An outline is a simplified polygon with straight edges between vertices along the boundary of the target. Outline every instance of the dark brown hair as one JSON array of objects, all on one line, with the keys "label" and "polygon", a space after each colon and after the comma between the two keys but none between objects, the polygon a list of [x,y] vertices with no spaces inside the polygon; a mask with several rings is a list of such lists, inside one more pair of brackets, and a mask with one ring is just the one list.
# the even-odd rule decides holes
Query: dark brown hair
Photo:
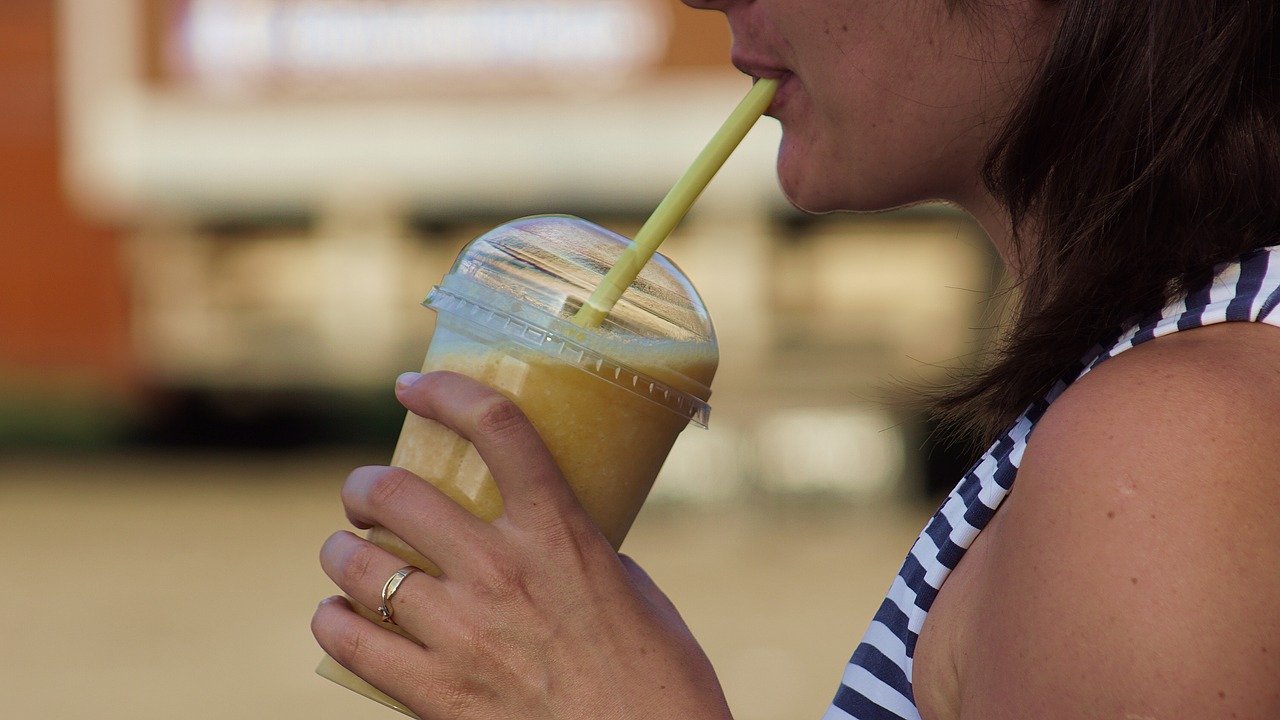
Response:
[{"label": "dark brown hair", "polygon": [[935,408],[961,434],[990,441],[1089,350],[1138,318],[1209,280],[1214,265],[1280,240],[1280,13],[1277,0],[1063,0],[1061,25],[1037,79],[990,152],[985,173],[986,184],[1011,213],[1015,229],[1015,250],[1023,270],[1013,319],[988,365],[938,397]]}]

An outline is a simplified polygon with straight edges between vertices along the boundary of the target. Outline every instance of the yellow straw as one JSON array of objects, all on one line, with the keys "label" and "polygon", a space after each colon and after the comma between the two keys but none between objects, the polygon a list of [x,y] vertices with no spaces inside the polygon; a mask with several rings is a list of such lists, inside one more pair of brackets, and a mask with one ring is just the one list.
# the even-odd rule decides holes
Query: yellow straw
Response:
[{"label": "yellow straw", "polygon": [[717,172],[771,103],[777,88],[776,80],[759,79],[690,167],[672,188],[587,301],[574,316],[573,321],[583,328],[598,327],[662,243],[686,214]]}]

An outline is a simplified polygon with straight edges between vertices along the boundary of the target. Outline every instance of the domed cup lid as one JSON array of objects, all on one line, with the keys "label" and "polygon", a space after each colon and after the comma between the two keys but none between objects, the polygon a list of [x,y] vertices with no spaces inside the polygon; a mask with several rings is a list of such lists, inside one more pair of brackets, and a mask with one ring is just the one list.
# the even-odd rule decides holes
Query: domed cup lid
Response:
[{"label": "domed cup lid", "polygon": [[719,356],[714,330],[704,304],[683,272],[661,254],[655,254],[598,328],[582,328],[571,320],[629,244],[629,239],[575,216],[543,215],[518,219],[489,231],[466,246],[443,281],[431,293],[423,305],[465,320],[525,347],[570,364],[676,412],[698,426],[707,426],[709,386]]}]

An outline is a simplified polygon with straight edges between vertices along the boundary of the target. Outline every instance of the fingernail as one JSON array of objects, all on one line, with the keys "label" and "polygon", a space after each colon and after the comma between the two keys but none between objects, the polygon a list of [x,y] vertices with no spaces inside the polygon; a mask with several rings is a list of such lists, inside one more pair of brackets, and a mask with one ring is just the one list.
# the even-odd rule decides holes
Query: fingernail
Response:
[{"label": "fingernail", "polygon": [[338,595],[327,597],[320,601],[319,607],[334,606],[341,606],[346,604],[345,597]]},{"label": "fingernail", "polygon": [[397,389],[405,389],[414,385],[422,376],[422,374],[417,372],[405,372],[398,377],[396,383]]}]

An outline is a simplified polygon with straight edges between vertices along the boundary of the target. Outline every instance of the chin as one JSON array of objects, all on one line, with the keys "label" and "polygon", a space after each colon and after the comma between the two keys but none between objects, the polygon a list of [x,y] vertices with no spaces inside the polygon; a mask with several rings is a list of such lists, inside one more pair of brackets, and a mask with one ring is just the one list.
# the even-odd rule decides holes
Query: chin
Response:
[{"label": "chin", "polygon": [[836,183],[813,182],[814,176],[809,176],[802,182],[791,182],[780,171],[779,176],[781,188],[788,202],[797,209],[806,213],[818,215],[836,212],[871,213],[881,212],[932,201],[926,198],[904,198],[894,194],[873,192],[870,187],[871,183],[861,187],[843,187]]},{"label": "chin", "polygon": [[864,174],[853,173],[851,168],[831,166],[832,159],[817,153],[809,153],[787,146],[785,139],[778,157],[777,170],[780,186],[789,203],[801,211],[813,214],[823,214],[840,211],[866,213],[885,211],[925,201],[922,197],[905,196],[884,182]]},{"label": "chin", "polygon": [[848,209],[838,195],[835,183],[830,182],[827,175],[798,168],[787,162],[785,154],[780,155],[777,170],[780,187],[788,202],[796,208],[804,212],[814,214],[824,214]]},{"label": "chin", "polygon": [[849,210],[844,203],[840,202],[824,193],[812,191],[807,188],[799,188],[783,180],[780,175],[780,182],[783,193],[789,203],[797,209],[803,212],[816,215]]}]

